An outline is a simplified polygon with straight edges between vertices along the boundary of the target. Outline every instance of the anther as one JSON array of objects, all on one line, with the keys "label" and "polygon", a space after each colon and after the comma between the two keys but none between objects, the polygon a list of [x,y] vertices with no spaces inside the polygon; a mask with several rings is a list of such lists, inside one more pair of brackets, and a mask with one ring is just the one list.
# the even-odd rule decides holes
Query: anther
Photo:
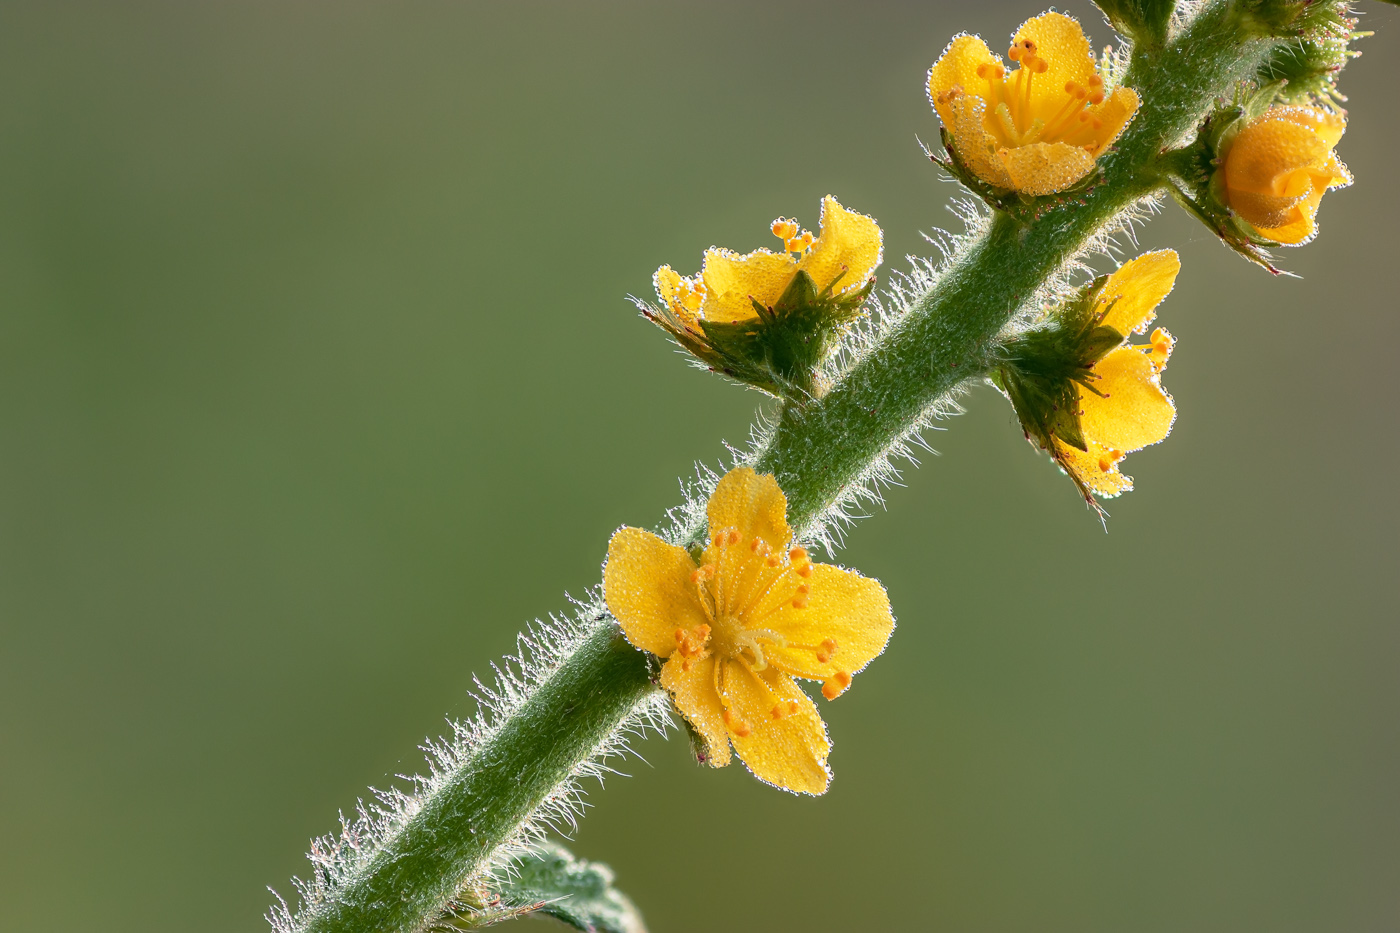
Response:
[{"label": "anther", "polygon": [[834,700],[848,689],[852,681],[852,676],[849,672],[838,671],[831,678],[824,682],[822,689],[823,696],[828,700]]},{"label": "anther", "polygon": [[812,567],[810,563],[799,566],[796,570],[799,576],[806,578],[810,577],[812,573]]},{"label": "anther", "polygon": [[800,234],[789,238],[785,240],[785,247],[788,252],[804,252],[811,247],[814,241],[813,235],[809,232],[804,231]]},{"label": "anther", "polygon": [[727,539],[726,543],[729,545],[737,544],[741,538],[740,532],[736,529],[730,529],[727,535]]},{"label": "anther", "polygon": [[781,720],[785,712],[781,702],[774,705],[770,712],[773,719],[777,720]]},{"label": "anther", "polygon": [[726,725],[735,735],[741,738],[745,738],[751,734],[751,730],[747,723],[740,719],[731,715],[730,711],[726,709],[723,714],[723,718]]},{"label": "anther", "polygon": [[771,229],[772,233],[779,238],[786,241],[796,236],[799,230],[798,224],[794,221],[779,217],[772,222]]},{"label": "anther", "polygon": [[808,604],[808,598],[804,595],[799,595],[793,598],[791,605],[795,609],[805,609]]},{"label": "anther", "polygon": [[684,629],[680,628],[676,628],[674,635],[675,641],[679,644],[683,644],[685,640],[686,636]]},{"label": "anther", "polygon": [[794,562],[806,560],[808,556],[806,550],[800,547],[795,547],[790,550],[789,555],[790,560]]},{"label": "anther", "polygon": [[780,566],[780,558],[776,555],[770,555],[766,561],[767,566],[774,568]]},{"label": "anther", "polygon": [[764,543],[761,538],[755,537],[750,544],[750,550],[755,553],[759,553],[760,549],[764,547]]},{"label": "anther", "polygon": [[809,585],[804,583],[799,585],[796,590],[797,593],[804,595],[810,594],[810,589]]}]

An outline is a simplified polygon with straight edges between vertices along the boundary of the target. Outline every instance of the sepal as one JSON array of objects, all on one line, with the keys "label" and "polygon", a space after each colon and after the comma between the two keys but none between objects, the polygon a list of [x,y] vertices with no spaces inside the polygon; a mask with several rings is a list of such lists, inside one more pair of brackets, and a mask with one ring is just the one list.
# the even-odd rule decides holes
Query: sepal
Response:
[{"label": "sepal", "polygon": [[734,322],[709,321],[702,318],[683,319],[664,304],[660,307],[639,303],[642,314],[667,331],[681,346],[713,370],[784,399],[801,402],[825,394],[821,370],[840,337],[859,314],[874,285],[873,277],[861,288],[837,294],[841,276],[821,288],[805,270],[798,270],[777,301],[771,307],[752,299],[755,316]]},{"label": "sepal", "polygon": [[1238,5],[1237,10],[1247,28],[1258,37],[1291,38],[1310,40],[1349,35],[1356,22],[1350,16],[1349,0],[1244,0]]},{"label": "sepal", "polygon": [[[1104,274],[1083,288],[1074,298],[1052,311],[1045,325],[1026,332],[1007,346],[1007,358],[993,375],[993,381],[1010,400],[1027,439],[1058,458],[1053,438],[1082,451],[1089,449],[1081,427],[1078,399],[1081,387],[1097,394],[1091,372],[1094,364],[1126,341],[1126,335],[1101,322],[1108,309],[1097,313],[1095,309],[1109,277]],[[1087,499],[1093,500],[1076,477],[1076,483]]]}]

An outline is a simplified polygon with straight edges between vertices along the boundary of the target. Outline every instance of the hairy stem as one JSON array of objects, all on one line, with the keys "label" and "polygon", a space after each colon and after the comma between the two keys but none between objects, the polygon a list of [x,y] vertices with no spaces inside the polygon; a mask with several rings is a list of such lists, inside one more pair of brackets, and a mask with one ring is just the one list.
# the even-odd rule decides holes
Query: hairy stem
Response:
[{"label": "hairy stem", "polygon": [[[1102,158],[1103,180],[1027,225],[998,213],[987,230],[912,307],[898,328],[822,399],[785,409],[770,443],[753,464],[757,470],[775,474],[788,499],[790,522],[807,533],[937,402],[964,380],[984,375],[993,363],[999,333],[1044,283],[1134,203],[1160,190],[1164,180],[1156,165],[1160,154],[1192,130],[1218,96],[1229,96],[1235,81],[1251,75],[1276,42],[1249,37],[1230,0],[1220,0],[1204,9],[1170,45],[1135,55],[1123,83],[1138,90],[1143,107],[1113,153]],[[309,933],[381,933],[419,931],[439,917],[462,886],[614,731],[654,687],[646,657],[623,642],[614,623],[602,621],[586,641],[496,734],[335,892],[332,901],[306,906],[301,928]]]}]

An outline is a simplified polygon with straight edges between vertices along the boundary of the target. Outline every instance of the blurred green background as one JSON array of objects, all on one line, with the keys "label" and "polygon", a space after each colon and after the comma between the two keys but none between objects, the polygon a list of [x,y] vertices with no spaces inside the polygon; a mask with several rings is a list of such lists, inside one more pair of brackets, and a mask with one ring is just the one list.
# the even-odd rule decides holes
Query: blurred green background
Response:
[{"label": "blurred green background", "polygon": [[[469,676],[511,648],[516,630],[595,582],[609,533],[621,523],[650,525],[678,500],[676,478],[745,436],[759,397],[689,368],[626,301],[663,261],[692,272],[707,245],[770,246],[766,222],[783,213],[813,224],[823,193],[882,221],[890,271],[928,249],[919,231],[957,224],[914,136],[937,139],[922,76],[955,31],[1003,38],[1039,6],[1004,3],[267,3],[5,3],[0,10],[0,930],[243,931],[262,929],[268,884],[287,894],[308,844],[372,786],[421,769],[417,743],[469,709]],[[1272,278],[1233,256],[1171,205],[1141,232],[1141,248],[1176,245],[1186,266],[1160,318],[1181,341],[1165,381],[1183,413],[1172,439],[1127,461],[1140,489],[1112,505],[1108,534],[1018,430],[1003,398],[979,388],[877,515],[856,527],[839,559],[886,582],[900,623],[889,650],[828,713],[837,779],[825,799],[795,799],[759,785],[741,769],[699,771],[681,741],[647,740],[623,777],[591,796],[575,850],[611,863],[656,930],[1175,931],[1393,931],[1400,928],[1400,628],[1397,624],[1396,375],[1400,132],[1387,47],[1400,38],[1400,11],[1368,3],[1365,26],[1380,31],[1345,77],[1353,121],[1340,150],[1360,182],[1324,201],[1320,241],[1280,256],[1302,279]],[[1100,45],[1112,36],[1086,1],[1070,3]]]}]

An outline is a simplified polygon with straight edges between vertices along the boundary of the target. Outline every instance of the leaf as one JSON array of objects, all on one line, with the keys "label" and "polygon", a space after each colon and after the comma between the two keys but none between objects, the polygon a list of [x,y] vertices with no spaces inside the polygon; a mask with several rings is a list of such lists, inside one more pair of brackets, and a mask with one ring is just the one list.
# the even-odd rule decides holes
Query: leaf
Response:
[{"label": "leaf", "polygon": [[614,887],[614,874],[607,865],[577,858],[558,842],[544,841],[517,856],[499,874],[507,880],[491,884],[489,894],[472,898],[476,903],[453,919],[458,929],[473,929],[532,913],[547,915],[586,933],[647,933],[641,914],[626,895]]}]

